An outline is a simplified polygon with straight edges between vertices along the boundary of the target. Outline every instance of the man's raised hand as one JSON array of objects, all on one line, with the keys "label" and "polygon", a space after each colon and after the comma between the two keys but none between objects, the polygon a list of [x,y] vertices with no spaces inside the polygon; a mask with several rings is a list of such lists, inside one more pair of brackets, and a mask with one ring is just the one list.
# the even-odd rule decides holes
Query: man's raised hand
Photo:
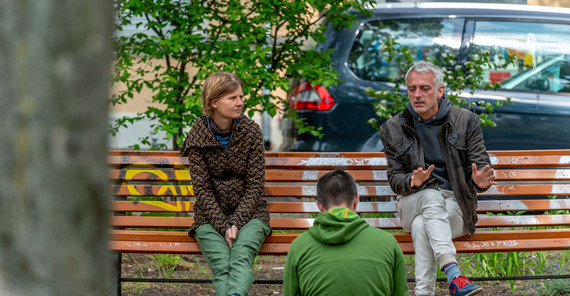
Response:
[{"label": "man's raised hand", "polygon": [[429,177],[434,168],[434,165],[430,165],[426,170],[420,167],[417,169],[413,171],[413,175],[411,176],[411,180],[410,185],[413,187],[417,187],[422,185]]},{"label": "man's raised hand", "polygon": [[494,170],[492,167],[491,169],[489,165],[484,166],[481,171],[478,171],[475,163],[473,163],[472,166],[472,178],[475,183],[478,187],[482,189],[486,189],[490,187],[492,185],[497,185],[497,182],[495,180],[496,176],[494,174]]}]

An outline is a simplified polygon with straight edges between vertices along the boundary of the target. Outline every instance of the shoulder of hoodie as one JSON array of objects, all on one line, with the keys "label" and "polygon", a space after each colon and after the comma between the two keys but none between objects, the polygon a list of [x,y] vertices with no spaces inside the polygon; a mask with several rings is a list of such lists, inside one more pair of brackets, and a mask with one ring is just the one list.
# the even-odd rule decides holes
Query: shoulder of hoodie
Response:
[{"label": "shoulder of hoodie", "polygon": [[390,241],[397,245],[397,242],[394,236],[386,231],[369,225],[370,226],[362,230],[368,232],[372,235],[383,241],[383,242]]},{"label": "shoulder of hoodie", "polygon": [[[369,239],[377,240],[383,244],[391,243],[396,246],[398,246],[397,241],[394,236],[384,230],[370,226],[368,223],[367,226],[361,230],[361,234],[367,235]],[[298,236],[291,244],[291,248],[302,248],[307,245],[320,244],[310,233],[309,231],[305,231],[305,232]]]}]

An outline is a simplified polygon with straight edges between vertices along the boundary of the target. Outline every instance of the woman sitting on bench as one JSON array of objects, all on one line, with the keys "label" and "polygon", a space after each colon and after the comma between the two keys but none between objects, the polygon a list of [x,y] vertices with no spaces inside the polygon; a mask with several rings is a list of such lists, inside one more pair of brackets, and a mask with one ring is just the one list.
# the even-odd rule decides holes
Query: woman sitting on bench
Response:
[{"label": "woman sitting on bench", "polygon": [[269,213],[266,201],[261,198],[265,181],[265,173],[264,144],[260,128],[254,121],[242,114],[244,102],[241,80],[235,74],[225,73],[215,73],[204,81],[201,97],[204,116],[199,117],[191,129],[180,152],[182,156],[188,156],[190,173],[196,198],[194,222],[189,231],[189,235],[195,237],[213,273],[213,282],[217,296],[236,295],[247,295],[253,282],[253,262],[264,240],[271,232],[269,225]]}]

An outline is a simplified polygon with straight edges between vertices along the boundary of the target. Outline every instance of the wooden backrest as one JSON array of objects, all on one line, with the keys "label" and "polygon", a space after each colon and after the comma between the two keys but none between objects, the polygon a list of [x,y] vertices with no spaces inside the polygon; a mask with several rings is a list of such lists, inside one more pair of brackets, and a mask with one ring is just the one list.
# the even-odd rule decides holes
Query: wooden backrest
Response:
[{"label": "wooden backrest", "polygon": [[[395,210],[394,194],[387,183],[386,160],[383,153],[315,153],[293,152],[275,153],[269,151],[266,155],[266,185],[263,197],[268,200],[272,215],[271,226],[275,229],[306,229],[312,225],[313,218],[318,211],[314,201],[316,193],[315,184],[319,177],[334,168],[343,168],[358,181],[361,200],[357,211],[363,213],[370,224],[380,228],[391,229],[400,228],[399,220],[390,216]],[[110,166],[111,192],[116,197],[112,207],[119,216],[113,218],[112,224],[117,227],[127,227],[186,228],[193,223],[193,190],[187,166],[188,160],[179,156],[175,151],[130,151],[109,151],[108,161]],[[570,150],[542,150],[537,151],[490,151],[491,158],[499,184],[481,195],[481,199],[517,199],[513,200],[480,200],[478,211],[482,213],[491,212],[522,211],[570,210],[570,199],[546,199],[550,196],[570,197]],[[537,221],[536,217],[515,216],[508,219],[482,215],[477,227],[552,225],[569,225],[570,218],[563,215],[544,215]],[[136,217],[150,213],[169,213],[174,216],[186,213],[186,217]],[[523,197],[533,199],[519,200]]]}]

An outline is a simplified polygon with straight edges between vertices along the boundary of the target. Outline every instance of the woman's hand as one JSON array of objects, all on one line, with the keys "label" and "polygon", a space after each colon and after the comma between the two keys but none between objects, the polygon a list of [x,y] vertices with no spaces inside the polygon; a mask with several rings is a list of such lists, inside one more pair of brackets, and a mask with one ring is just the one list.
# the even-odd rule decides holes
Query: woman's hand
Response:
[{"label": "woman's hand", "polygon": [[237,236],[237,231],[238,233],[237,227],[234,225],[233,225],[227,230],[226,231],[225,236],[225,240],[226,240],[230,248],[232,247],[233,240],[235,240]]}]

